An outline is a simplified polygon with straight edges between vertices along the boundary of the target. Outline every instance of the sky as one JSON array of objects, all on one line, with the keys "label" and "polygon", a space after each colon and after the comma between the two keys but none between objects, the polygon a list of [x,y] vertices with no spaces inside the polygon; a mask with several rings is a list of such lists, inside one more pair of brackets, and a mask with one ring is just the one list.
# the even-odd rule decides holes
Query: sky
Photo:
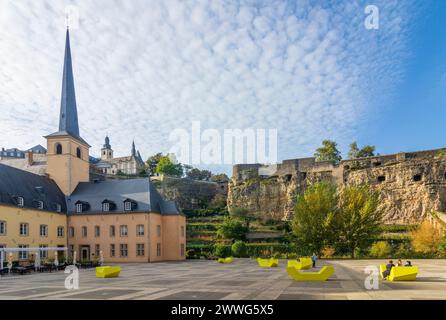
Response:
[{"label": "sky", "polygon": [[[57,131],[59,113],[67,5],[75,10],[71,17],[70,38],[81,136],[92,146],[90,154],[98,157],[107,133],[116,156],[130,155],[132,139],[144,158],[159,152],[168,153],[172,146],[169,136],[175,129],[191,130],[192,123],[199,121],[202,129],[215,129],[222,133],[224,129],[278,129],[278,160],[312,156],[323,139],[335,139],[345,158],[351,142],[375,145],[380,154],[439,148],[445,147],[444,120],[446,112],[446,1],[158,1],[113,1],[109,0],[51,1],[0,0],[0,147],[26,149],[37,144],[45,145],[44,135]],[[379,9],[379,29],[366,29],[364,22],[368,15],[364,10],[370,3]],[[231,166],[202,164],[197,167],[231,173]]]}]

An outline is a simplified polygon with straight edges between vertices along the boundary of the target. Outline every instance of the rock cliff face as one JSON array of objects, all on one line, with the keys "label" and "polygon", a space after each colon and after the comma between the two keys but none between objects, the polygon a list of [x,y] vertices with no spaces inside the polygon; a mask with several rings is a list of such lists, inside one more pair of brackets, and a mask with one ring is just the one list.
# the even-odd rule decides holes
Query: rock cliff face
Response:
[{"label": "rock cliff face", "polygon": [[444,150],[427,151],[417,152],[342,161],[338,166],[328,162],[315,162],[314,158],[287,160],[280,164],[272,170],[261,165],[238,165],[234,166],[232,179],[229,184],[228,201],[228,207],[243,207],[248,209],[251,215],[264,219],[291,219],[297,195],[304,192],[308,185],[323,180],[337,184],[340,189],[344,186],[366,184],[380,192],[381,204],[385,214],[383,222],[391,224],[406,224],[417,223],[430,217],[432,211],[446,212],[446,156]]}]

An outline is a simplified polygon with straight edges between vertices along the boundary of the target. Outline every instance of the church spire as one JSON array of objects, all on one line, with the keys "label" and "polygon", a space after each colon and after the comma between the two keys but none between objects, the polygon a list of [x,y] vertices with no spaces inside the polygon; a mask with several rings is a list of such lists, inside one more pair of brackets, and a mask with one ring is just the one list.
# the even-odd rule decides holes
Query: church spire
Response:
[{"label": "church spire", "polygon": [[59,132],[64,131],[71,135],[75,137],[79,137],[79,130],[77,110],[75,92],[71,53],[70,45],[69,32],[67,27],[65,49],[64,65],[63,70],[62,92],[61,97],[60,117],[59,124]]},{"label": "church spire", "polygon": [[136,150],[134,141],[133,139],[132,146],[132,150],[131,155],[134,157],[136,157]]}]

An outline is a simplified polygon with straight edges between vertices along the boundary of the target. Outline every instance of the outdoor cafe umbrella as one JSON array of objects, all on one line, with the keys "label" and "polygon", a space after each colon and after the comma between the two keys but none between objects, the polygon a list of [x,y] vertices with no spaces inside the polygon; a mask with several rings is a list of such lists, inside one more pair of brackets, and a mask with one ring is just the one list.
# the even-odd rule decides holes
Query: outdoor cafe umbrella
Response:
[{"label": "outdoor cafe umbrella", "polygon": [[12,252],[10,252],[7,259],[8,263],[7,266],[9,270],[10,273],[12,267],[13,261],[13,256]]},{"label": "outdoor cafe umbrella", "polygon": [[59,252],[55,251],[55,255],[54,264],[56,267],[59,265],[58,257],[58,253]]},{"label": "outdoor cafe umbrella", "polygon": [[39,251],[35,253],[35,259],[34,263],[35,269],[36,271],[39,267],[40,269],[40,262],[41,264],[40,257],[40,253]]}]

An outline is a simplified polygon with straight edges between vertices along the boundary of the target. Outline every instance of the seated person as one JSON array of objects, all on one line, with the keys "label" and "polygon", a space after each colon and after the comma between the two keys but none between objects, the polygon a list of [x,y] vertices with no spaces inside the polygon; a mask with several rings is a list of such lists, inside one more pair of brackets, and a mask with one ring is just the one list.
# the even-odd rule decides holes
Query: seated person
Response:
[{"label": "seated person", "polygon": [[405,265],[403,266],[412,267],[411,261],[407,260]]},{"label": "seated person", "polygon": [[386,266],[386,270],[382,273],[383,279],[386,279],[390,274],[391,270],[394,266],[393,262],[391,259],[388,264]]},{"label": "seated person", "polygon": [[402,260],[400,258],[397,263],[397,266],[403,266]]}]

